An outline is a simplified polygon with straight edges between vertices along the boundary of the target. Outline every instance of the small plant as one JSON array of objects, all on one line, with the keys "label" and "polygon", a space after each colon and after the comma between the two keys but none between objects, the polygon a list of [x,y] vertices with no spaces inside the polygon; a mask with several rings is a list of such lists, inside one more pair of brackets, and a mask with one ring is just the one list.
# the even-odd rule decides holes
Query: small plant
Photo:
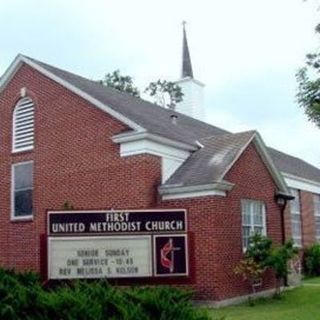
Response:
[{"label": "small plant", "polygon": [[261,286],[262,282],[262,276],[264,272],[264,269],[260,263],[256,262],[253,258],[249,257],[250,258],[246,257],[247,258],[242,259],[239,263],[234,270],[235,274],[239,274],[242,275],[244,280],[249,282],[249,285],[250,283],[252,289],[252,293],[255,294],[256,292],[256,287]]},{"label": "small plant", "polygon": [[69,201],[65,201],[62,206],[62,209],[65,210],[74,210],[74,207]]},{"label": "small plant", "polygon": [[315,244],[305,250],[304,255],[304,269],[307,276],[319,276],[320,274],[320,244]]},{"label": "small plant", "polygon": [[251,237],[250,238],[248,247],[245,254],[245,257],[250,258],[252,258],[255,262],[259,264],[263,267],[267,267],[267,260],[270,255],[271,250],[272,246],[272,240],[269,238],[256,233]]},{"label": "small plant", "polygon": [[266,265],[270,267],[275,273],[276,278],[277,282],[275,296],[280,297],[281,293],[281,280],[286,277],[287,277],[290,272],[289,261],[295,257],[298,253],[298,249],[294,245],[293,241],[292,240],[285,242],[285,244],[281,246],[273,247],[268,258],[267,257]]}]

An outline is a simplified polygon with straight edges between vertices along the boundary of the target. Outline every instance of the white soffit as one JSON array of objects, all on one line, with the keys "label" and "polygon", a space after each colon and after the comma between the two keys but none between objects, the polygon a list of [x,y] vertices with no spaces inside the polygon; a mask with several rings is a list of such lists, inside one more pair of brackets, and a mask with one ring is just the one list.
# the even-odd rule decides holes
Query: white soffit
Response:
[{"label": "white soffit", "polygon": [[158,190],[163,200],[179,199],[192,198],[207,196],[221,196],[225,197],[228,191],[232,190],[233,184],[226,181],[222,181],[220,182],[216,182],[211,184],[203,185],[191,186],[175,185],[163,187],[160,186]]},{"label": "white soffit", "polygon": [[288,187],[300,190],[307,191],[313,193],[320,194],[320,183],[318,182],[299,177],[294,175],[283,172],[282,173],[282,174],[288,186]]}]

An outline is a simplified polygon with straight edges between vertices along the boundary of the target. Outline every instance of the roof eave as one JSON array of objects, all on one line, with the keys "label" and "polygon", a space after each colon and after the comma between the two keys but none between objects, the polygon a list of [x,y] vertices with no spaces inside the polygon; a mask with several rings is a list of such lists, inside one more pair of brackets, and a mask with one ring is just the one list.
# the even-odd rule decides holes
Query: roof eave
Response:
[{"label": "roof eave", "polygon": [[146,131],[142,131],[144,132],[131,132],[123,133],[115,135],[112,137],[112,141],[116,143],[123,143],[137,141],[142,140],[144,139],[149,140],[169,146],[180,149],[188,151],[195,151],[199,149],[199,145],[198,147],[196,140],[194,145],[188,144],[174,140],[163,137],[163,136],[152,134]]},{"label": "roof eave", "polygon": [[203,191],[213,190],[222,191],[231,191],[234,186],[234,184],[224,180],[222,181],[217,181],[209,184],[195,185],[185,185],[181,184],[163,185],[158,188],[160,195],[172,194],[185,193]]},{"label": "roof eave", "polygon": [[14,59],[14,60],[1,78],[0,81],[0,93],[3,91],[7,84],[19,69],[23,63],[28,65],[42,74],[61,85],[72,92],[76,94],[97,107],[103,111],[107,113],[126,125],[130,128],[138,132],[146,131],[147,130],[130,119],[120,113],[116,111],[106,104],[102,102],[80,89],[73,85],[69,82],[57,76],[51,72],[35,62],[20,54]]}]

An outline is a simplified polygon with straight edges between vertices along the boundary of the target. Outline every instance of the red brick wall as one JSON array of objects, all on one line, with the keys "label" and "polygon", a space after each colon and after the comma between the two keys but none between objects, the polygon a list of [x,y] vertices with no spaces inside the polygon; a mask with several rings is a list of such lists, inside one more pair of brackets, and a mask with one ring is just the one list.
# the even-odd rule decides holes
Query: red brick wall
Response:
[{"label": "red brick wall", "polygon": [[[0,264],[7,267],[39,270],[40,262],[40,235],[45,232],[46,209],[62,209],[63,202],[68,201],[77,209],[144,208],[153,207],[156,199],[156,187],[160,182],[161,163],[159,158],[151,155],[141,155],[120,159],[119,146],[110,141],[112,136],[127,129],[124,125],[72,93],[27,66],[23,66],[14,77],[6,89],[0,96],[1,115],[0,120],[0,174],[1,178],[0,193]],[[26,160],[34,160],[34,218],[32,222],[10,222],[11,164]],[[21,88],[26,86],[28,94],[35,100],[35,147],[33,152],[11,154],[12,113]]]},{"label": "red brick wall", "polygon": [[[236,276],[233,271],[236,265],[243,256],[241,233],[241,199],[251,199],[264,201],[266,205],[267,235],[276,243],[281,244],[281,218],[280,209],[274,201],[275,185],[270,175],[259,156],[254,146],[250,145],[227,175],[226,180],[235,184],[233,190],[225,197],[205,197],[189,200],[164,201],[167,207],[182,207],[188,209],[189,229],[194,235],[194,258],[192,266],[194,281],[194,287],[198,292],[197,299],[222,300],[236,296],[250,293],[250,287],[240,276]],[[274,286],[274,279],[269,273],[264,280],[264,289]]]},{"label": "red brick wall", "polygon": [[[301,221],[302,245],[302,247],[308,247],[316,242],[315,232],[316,233],[315,227],[314,204],[314,194],[303,190],[299,190],[300,203]],[[285,212],[285,228],[286,240],[290,240],[292,236],[291,229],[291,219],[290,206],[290,202],[288,202]]]},{"label": "red brick wall", "polygon": [[[46,259],[39,239],[45,236],[46,209],[60,209],[66,200],[77,209],[119,209],[165,207],[178,207],[187,209],[190,235],[190,275],[189,279],[153,280],[153,283],[175,283],[197,290],[197,299],[220,300],[251,292],[248,286],[239,276],[234,276],[233,269],[242,256],[241,233],[241,208],[240,201],[244,198],[259,200],[266,202],[268,235],[279,243],[281,238],[280,210],[274,201],[275,184],[252,144],[243,154],[225,178],[236,185],[227,197],[203,197],[196,199],[169,201],[161,201],[157,195],[157,188],[161,180],[161,162],[159,158],[151,155],[142,155],[125,158],[120,158],[119,147],[111,141],[110,137],[127,129],[124,125],[29,67],[23,66],[0,96],[1,115],[0,120],[0,174],[2,178],[0,186],[0,265],[22,269],[40,270],[40,265]],[[25,222],[10,222],[11,163],[34,159],[34,220]],[[35,100],[35,149],[31,152],[11,154],[11,125],[13,108],[18,98],[21,87],[26,87],[29,95]],[[267,289],[272,283],[272,278],[267,277],[264,282]],[[151,283],[150,280],[141,280],[137,283]]]},{"label": "red brick wall", "polygon": [[313,198],[314,195],[312,193],[304,191],[300,191],[301,208],[302,230],[302,239],[303,247],[307,247],[313,244],[316,240],[315,233],[316,233],[315,226],[314,205]]}]

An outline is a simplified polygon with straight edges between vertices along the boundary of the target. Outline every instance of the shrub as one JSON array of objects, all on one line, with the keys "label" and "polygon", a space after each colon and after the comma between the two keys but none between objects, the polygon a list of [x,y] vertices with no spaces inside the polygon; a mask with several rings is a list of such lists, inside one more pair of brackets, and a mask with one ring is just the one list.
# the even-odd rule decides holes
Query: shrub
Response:
[{"label": "shrub", "polygon": [[0,319],[13,320],[23,319],[30,320],[75,320],[100,320],[104,319],[131,320],[147,320],[151,319],[168,320],[178,319],[189,320],[206,320],[210,319],[205,310],[193,308],[191,301],[191,293],[189,292],[167,287],[131,288],[122,289],[113,287],[103,280],[93,282],[77,281],[61,284],[55,288],[46,290],[41,287],[38,276],[34,273],[17,273],[0,269]]},{"label": "shrub", "polygon": [[257,264],[261,265],[261,267],[265,267],[267,262],[267,260],[270,255],[271,250],[272,246],[272,240],[269,238],[256,233],[252,236],[251,236],[249,241],[249,245],[246,251],[245,256],[246,258],[250,258],[254,260]]},{"label": "shrub", "polygon": [[294,245],[293,241],[291,240],[285,243],[285,244],[281,246],[273,247],[268,258],[267,257],[266,265],[270,267],[275,273],[276,279],[277,279],[276,294],[278,296],[280,295],[281,281],[284,277],[289,276],[290,270],[288,262],[297,255],[298,249]]},{"label": "shrub", "polygon": [[319,276],[320,274],[320,244],[315,244],[310,247],[304,250],[304,270],[307,276]]}]

